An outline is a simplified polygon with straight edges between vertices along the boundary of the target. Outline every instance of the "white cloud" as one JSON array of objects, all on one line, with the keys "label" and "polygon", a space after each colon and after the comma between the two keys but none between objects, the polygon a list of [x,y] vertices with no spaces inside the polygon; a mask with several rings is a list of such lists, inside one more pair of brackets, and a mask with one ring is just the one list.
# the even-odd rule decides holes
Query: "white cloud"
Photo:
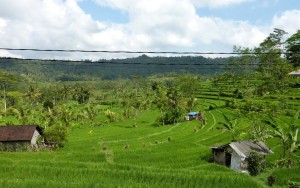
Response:
[{"label": "white cloud", "polygon": [[[201,7],[218,8],[237,4],[241,4],[247,2],[254,1],[252,0],[178,0],[173,2],[175,3],[175,4],[183,2],[187,2],[194,5],[194,6]],[[142,1],[136,0],[92,0],[102,6],[108,6],[114,8],[125,10],[129,10],[133,6],[135,6],[135,4],[138,4]],[[143,3],[147,2],[149,8],[150,7],[154,7],[152,6],[159,3],[163,3],[169,0],[164,0],[164,1],[160,0],[142,0]]]},{"label": "white cloud", "polygon": [[[264,39],[265,35],[262,29],[245,22],[240,22],[211,17],[199,17],[196,12],[195,3],[206,3],[206,6],[215,7],[244,2],[248,0],[211,1],[195,0],[109,0],[96,0],[100,4],[127,11],[129,16],[129,22],[124,24],[105,23],[94,20],[78,6],[77,0],[49,0],[45,1],[35,0],[19,0],[17,4],[6,0],[0,0],[0,43],[0,47],[23,48],[60,49],[108,50],[157,51],[166,51],[175,49],[177,51],[231,51],[233,45],[238,45],[252,47],[258,44]],[[48,58],[56,58],[85,59],[90,58],[97,59],[109,56],[112,54],[48,53],[33,53],[25,53],[20,54],[26,57],[31,54],[31,57]]]},{"label": "white cloud", "polygon": [[199,7],[205,7],[214,8],[218,8],[222,7],[227,6],[238,4],[241,4],[247,2],[252,1],[254,0],[191,0],[194,4],[195,5]]},{"label": "white cloud", "polygon": [[300,14],[300,10],[288,10],[290,11],[286,11],[279,15],[275,15],[273,19],[272,24],[273,28],[277,28],[282,29],[286,31],[291,34],[294,34],[300,27],[300,20],[299,22]]},{"label": "white cloud", "polygon": [[9,57],[22,58],[22,56],[20,55],[9,52],[6,50],[0,50],[0,57]]}]

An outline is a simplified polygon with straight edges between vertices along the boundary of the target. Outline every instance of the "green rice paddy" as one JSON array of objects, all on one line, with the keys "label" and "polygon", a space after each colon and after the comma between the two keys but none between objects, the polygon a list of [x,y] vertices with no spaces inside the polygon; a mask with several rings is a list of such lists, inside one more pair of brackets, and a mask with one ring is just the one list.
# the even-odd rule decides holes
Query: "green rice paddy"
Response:
[{"label": "green rice paddy", "polygon": [[[0,152],[0,187],[108,187],[226,187],[267,187],[266,173],[254,178],[250,176],[207,161],[211,155],[210,146],[227,143],[231,140],[231,135],[227,132],[216,129],[217,123],[223,119],[221,112],[223,108],[207,111],[209,105],[218,106],[225,102],[212,99],[199,99],[204,101],[198,107],[206,111],[207,124],[201,129],[199,121],[180,122],[174,125],[158,126],[155,121],[160,112],[153,110],[141,111],[136,120],[137,127],[133,126],[133,119],[124,120],[101,126],[92,127],[88,125],[69,129],[68,134],[68,141],[63,148],[53,151],[28,152]],[[286,186],[288,180],[300,181],[299,168],[274,171],[277,176],[281,174],[292,173],[289,177],[279,178],[277,186]],[[279,148],[276,141],[270,141],[270,147],[276,154],[267,158],[271,161],[278,157]]]}]

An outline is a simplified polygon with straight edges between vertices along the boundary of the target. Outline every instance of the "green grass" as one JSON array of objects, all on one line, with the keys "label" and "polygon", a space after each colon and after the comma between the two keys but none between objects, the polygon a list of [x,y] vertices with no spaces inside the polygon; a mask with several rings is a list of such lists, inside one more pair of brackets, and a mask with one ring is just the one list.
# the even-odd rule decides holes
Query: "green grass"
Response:
[{"label": "green grass", "polygon": [[[0,153],[0,187],[117,187],[246,187],[266,187],[265,176],[253,178],[248,175],[236,172],[228,168],[207,162],[207,160],[211,154],[210,146],[229,142],[231,138],[229,133],[216,129],[217,123],[224,120],[220,112],[226,109],[219,109],[207,111],[209,105],[217,106],[224,105],[223,101],[208,99],[199,105],[206,112],[207,124],[201,129],[198,121],[182,122],[175,125],[163,126],[155,126],[155,121],[160,112],[153,110],[144,111],[138,115],[136,129],[132,126],[134,121],[130,119],[94,127],[87,125],[68,130],[68,141],[64,147],[53,152],[49,151],[27,153],[23,152],[18,153],[8,152]],[[273,174],[284,177],[275,184],[279,186],[285,186],[290,173],[299,173],[299,169],[275,170]],[[276,147],[278,141],[270,140],[271,147]],[[299,180],[298,176],[294,174],[291,179],[295,181]],[[274,152],[279,153],[281,148],[276,148]],[[270,158],[275,161],[275,156]],[[199,130],[194,132],[195,127]],[[244,127],[249,126],[245,123]],[[102,149],[105,144],[105,150]]]}]

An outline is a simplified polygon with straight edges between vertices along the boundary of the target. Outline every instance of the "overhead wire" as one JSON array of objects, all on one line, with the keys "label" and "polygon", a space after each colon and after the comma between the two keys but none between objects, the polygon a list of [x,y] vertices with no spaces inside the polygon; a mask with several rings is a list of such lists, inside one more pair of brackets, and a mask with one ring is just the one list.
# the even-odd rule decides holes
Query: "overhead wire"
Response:
[{"label": "overhead wire", "polygon": [[[24,58],[8,57],[0,57],[0,59],[26,61],[28,62],[18,62],[18,64],[22,64],[35,63],[42,65],[49,66],[53,65],[58,66],[56,65],[69,66],[79,66],[104,65],[106,67],[118,67],[118,65],[135,65],[137,66],[132,68],[161,68],[164,66],[202,66],[201,69],[224,69],[224,66],[230,66],[230,63],[181,63],[183,62],[175,63],[163,63],[159,62],[151,63],[127,62],[123,62],[117,61],[121,59],[113,60],[98,60],[94,61],[88,60],[73,60],[51,59]],[[118,51],[102,50],[86,50],[52,49],[25,48],[6,48],[0,47],[0,50],[15,51],[23,51],[46,52],[57,52],[80,53],[119,53],[142,54],[165,54],[188,55],[247,55],[270,54],[290,54],[292,53],[284,52],[272,53],[264,52],[251,52],[247,53],[237,52],[186,52],[164,51],[122,51],[116,50]],[[237,65],[258,66],[258,63],[240,63]],[[238,67],[225,67],[228,69],[241,69]],[[9,62],[0,62],[0,64]],[[79,64],[70,64],[72,63],[81,63]],[[208,66],[215,66],[213,67],[206,67]],[[275,62],[270,64],[276,64]]]},{"label": "overhead wire", "polygon": [[[115,53],[136,54],[167,54],[188,55],[241,55],[241,54],[245,55],[266,54],[295,54],[295,52],[287,52],[283,51],[277,52],[209,52],[185,51],[187,52],[181,51],[183,52],[177,51],[139,51],[119,50],[90,50],[70,49],[49,49],[29,48],[14,48],[0,47],[0,50],[15,51],[24,51],[45,52],[64,52],[73,53],[77,52],[84,53]],[[300,54],[300,52],[296,52],[296,54]]]}]

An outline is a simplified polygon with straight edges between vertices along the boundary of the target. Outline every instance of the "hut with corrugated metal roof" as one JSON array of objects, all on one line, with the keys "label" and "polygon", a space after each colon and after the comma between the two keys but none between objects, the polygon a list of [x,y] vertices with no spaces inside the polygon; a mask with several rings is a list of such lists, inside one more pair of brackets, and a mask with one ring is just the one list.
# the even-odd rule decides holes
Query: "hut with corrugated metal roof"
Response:
[{"label": "hut with corrugated metal roof", "polygon": [[292,72],[289,73],[290,76],[296,77],[300,77],[300,69],[296,70]]},{"label": "hut with corrugated metal roof", "polygon": [[251,152],[256,152],[264,156],[274,153],[266,146],[266,144],[260,141],[259,142],[255,142],[250,140],[250,141],[233,142],[228,144],[226,144],[219,146],[215,146],[211,147],[212,149],[214,162],[219,164],[224,165],[238,171],[247,171],[248,167],[247,160],[247,158]]}]

